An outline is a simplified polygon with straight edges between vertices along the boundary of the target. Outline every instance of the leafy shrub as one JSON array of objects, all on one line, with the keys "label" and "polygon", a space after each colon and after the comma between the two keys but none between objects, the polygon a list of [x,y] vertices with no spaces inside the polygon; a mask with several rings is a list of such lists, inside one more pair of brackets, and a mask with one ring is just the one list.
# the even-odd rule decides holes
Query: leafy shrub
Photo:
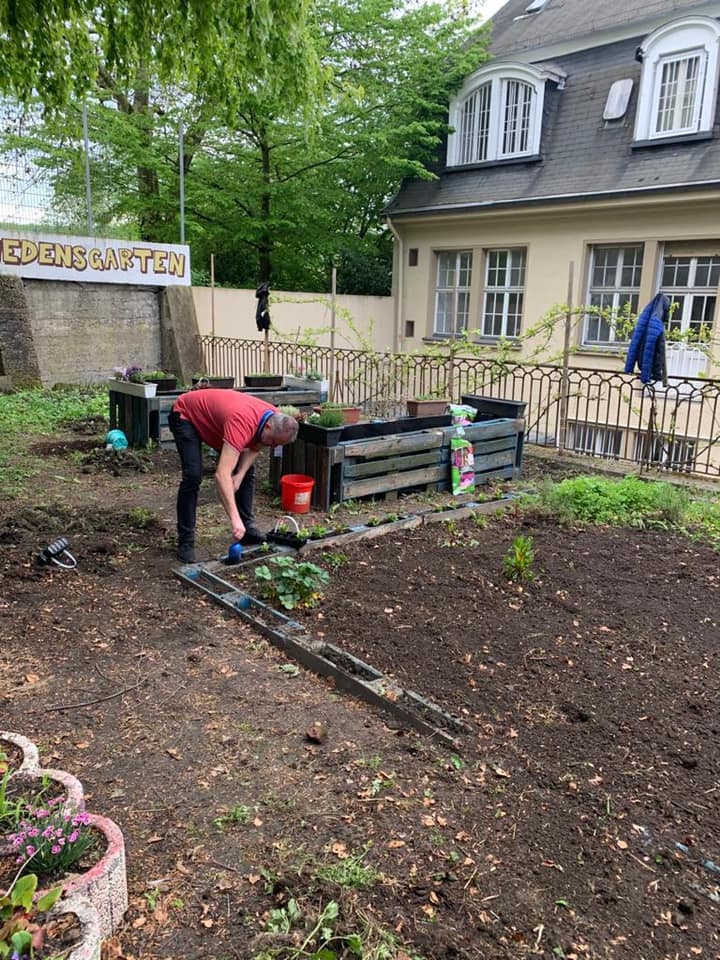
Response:
[{"label": "leafy shrub", "polygon": [[270,559],[267,564],[256,567],[255,576],[260,583],[260,589],[263,597],[273,603],[277,602],[287,609],[292,609],[298,606],[312,607],[321,596],[322,589],[329,581],[329,574],[314,564],[304,561],[296,561],[293,557],[281,556]]}]

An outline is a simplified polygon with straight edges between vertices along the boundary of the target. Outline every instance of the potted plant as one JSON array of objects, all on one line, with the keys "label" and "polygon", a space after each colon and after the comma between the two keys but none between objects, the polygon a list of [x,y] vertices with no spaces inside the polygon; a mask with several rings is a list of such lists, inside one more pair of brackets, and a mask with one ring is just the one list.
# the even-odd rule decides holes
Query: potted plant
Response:
[{"label": "potted plant", "polygon": [[299,424],[298,437],[306,442],[315,444],[319,446],[335,446],[339,441],[344,429],[343,411],[339,408],[328,407],[324,409],[319,408],[304,421]]},{"label": "potted plant", "polygon": [[244,376],[244,383],[246,387],[253,389],[275,389],[280,388],[283,384],[283,376],[269,373],[252,373]]},{"label": "potted plant", "polygon": [[137,365],[133,365],[126,367],[115,367],[113,373],[113,377],[109,381],[109,387],[111,391],[124,393],[139,397],[150,398],[156,396],[157,384],[153,382],[147,382],[141,367]]},{"label": "potted plant", "polygon": [[361,407],[355,405],[332,402],[328,401],[320,405],[320,407],[314,408],[316,412],[323,413],[331,411],[338,411],[342,414],[342,418],[341,422],[345,424],[355,424],[359,422],[362,411]]},{"label": "potted plant", "polygon": [[217,376],[198,373],[192,377],[192,384],[196,387],[207,387],[227,389],[233,389],[235,385],[235,380],[234,376]]},{"label": "potted plant", "polygon": [[174,374],[158,369],[149,372],[145,374],[145,383],[155,383],[157,387],[157,393],[168,393],[177,390],[177,378]]}]

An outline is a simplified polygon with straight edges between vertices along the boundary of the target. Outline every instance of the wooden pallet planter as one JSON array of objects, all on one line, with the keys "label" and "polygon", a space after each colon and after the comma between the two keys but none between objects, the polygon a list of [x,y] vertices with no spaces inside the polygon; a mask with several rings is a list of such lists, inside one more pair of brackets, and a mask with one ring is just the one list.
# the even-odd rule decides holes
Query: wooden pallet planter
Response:
[{"label": "wooden pallet planter", "polygon": [[[407,432],[367,439],[341,439],[333,446],[329,447],[307,441],[301,435],[294,444],[283,448],[282,456],[271,460],[270,482],[277,488],[282,473],[302,473],[315,479],[312,506],[327,511],[331,504],[349,500],[421,489],[446,490],[450,488],[450,439],[455,433],[455,427],[445,426],[440,428]],[[473,443],[476,485],[492,480],[516,478],[520,474],[525,423],[519,419],[503,419],[474,424],[464,428],[465,436]]]}]

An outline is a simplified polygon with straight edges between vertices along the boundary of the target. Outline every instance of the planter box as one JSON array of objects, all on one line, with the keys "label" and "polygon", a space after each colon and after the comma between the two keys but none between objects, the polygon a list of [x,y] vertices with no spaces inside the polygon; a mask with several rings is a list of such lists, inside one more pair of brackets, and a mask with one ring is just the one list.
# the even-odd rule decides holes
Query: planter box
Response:
[{"label": "planter box", "polygon": [[177,377],[172,377],[156,378],[148,377],[145,383],[155,383],[157,387],[157,394],[161,394],[176,391],[177,387]]},{"label": "planter box", "polygon": [[411,417],[426,416],[437,416],[446,413],[451,400],[445,399],[429,399],[425,400],[413,399],[408,399],[406,402],[408,415]]},{"label": "planter box", "polygon": [[155,396],[157,391],[157,384],[153,382],[136,383],[112,379],[108,381],[110,391],[143,398],[151,398]]},{"label": "planter box", "polygon": [[192,377],[192,384],[195,386],[205,386],[215,388],[230,389],[234,388],[235,382],[235,377],[208,376],[204,377]]},{"label": "planter box", "polygon": [[276,389],[281,387],[283,383],[283,375],[244,375],[244,383],[246,387],[257,389]]},{"label": "planter box", "polygon": [[523,417],[526,405],[526,401],[520,401],[475,395],[461,395],[461,403],[475,408],[478,412],[475,422],[505,418],[518,419]]}]

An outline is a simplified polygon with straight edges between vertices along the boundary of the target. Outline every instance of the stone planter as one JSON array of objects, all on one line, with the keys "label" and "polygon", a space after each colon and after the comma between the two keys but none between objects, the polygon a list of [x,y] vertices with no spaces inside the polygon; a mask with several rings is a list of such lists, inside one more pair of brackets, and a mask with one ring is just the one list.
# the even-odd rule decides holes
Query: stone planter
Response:
[{"label": "stone planter", "polygon": [[120,924],[128,906],[128,898],[124,841],[121,831],[113,821],[106,817],[89,814],[89,825],[104,835],[107,846],[105,852],[99,861],[87,871],[71,878],[63,884],[64,897],[78,895],[87,899],[97,912],[100,932],[103,938],[111,936]]},{"label": "stone planter", "polygon": [[22,751],[23,759],[17,772],[35,769],[39,766],[39,755],[36,746],[28,739],[21,735],[6,731],[0,730],[0,749],[2,746],[3,741],[16,747]]},{"label": "stone planter", "polygon": [[101,954],[102,936],[100,932],[100,925],[97,912],[90,902],[78,895],[61,899],[48,914],[49,919],[59,918],[67,914],[72,914],[77,918],[81,928],[81,937],[67,956],[67,960],[100,960]]},{"label": "stone planter", "polygon": [[138,397],[150,398],[155,397],[157,390],[157,384],[149,382],[137,383],[113,379],[108,379],[109,390]]}]

